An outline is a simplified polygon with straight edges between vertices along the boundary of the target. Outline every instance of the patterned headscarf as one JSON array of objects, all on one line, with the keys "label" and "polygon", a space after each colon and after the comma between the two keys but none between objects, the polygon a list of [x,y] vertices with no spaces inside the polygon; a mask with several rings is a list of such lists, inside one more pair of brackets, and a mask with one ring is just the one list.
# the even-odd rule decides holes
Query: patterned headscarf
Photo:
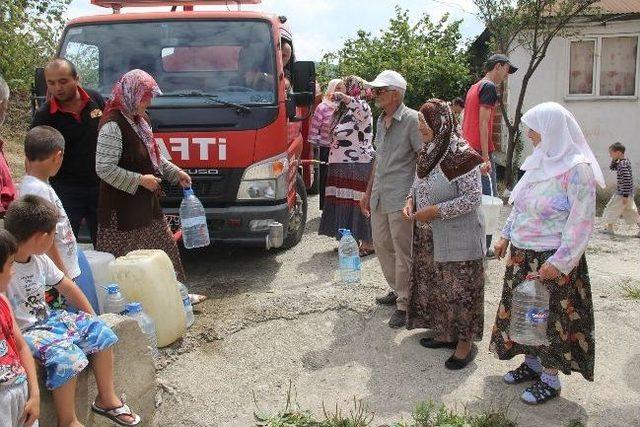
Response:
[{"label": "patterned headscarf", "polygon": [[144,116],[138,113],[138,109],[142,100],[146,97],[154,97],[162,93],[153,77],[143,70],[135,69],[124,74],[118,82],[114,85],[110,99],[106,107],[105,115],[107,118],[112,111],[119,111],[133,122],[135,131],[145,144],[155,171],[160,174],[161,154],[149,123],[148,119]]},{"label": "patterned headscarf", "polygon": [[[352,75],[342,79],[345,86],[345,94],[357,100],[365,98],[367,93],[366,85],[366,81],[360,77]],[[333,115],[332,125],[332,129],[334,129],[347,111],[347,107],[344,103],[340,102]]]},{"label": "patterned headscarf", "polygon": [[466,174],[482,163],[481,157],[470,147],[466,141],[459,136],[455,130],[455,121],[450,107],[446,102],[439,99],[430,99],[421,107],[420,111],[424,117],[427,124],[435,134],[432,141],[424,144],[422,149],[418,155],[417,168],[417,174],[419,178],[425,178],[439,163],[446,177],[451,181]]}]

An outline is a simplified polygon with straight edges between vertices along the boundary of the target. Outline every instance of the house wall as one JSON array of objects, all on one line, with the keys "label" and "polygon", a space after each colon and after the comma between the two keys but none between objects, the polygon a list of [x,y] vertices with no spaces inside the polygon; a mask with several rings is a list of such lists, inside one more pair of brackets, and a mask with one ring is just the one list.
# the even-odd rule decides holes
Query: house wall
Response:
[{"label": "house wall", "polygon": [[[529,82],[523,111],[543,102],[554,101],[562,104],[574,114],[581,126],[607,178],[608,185],[615,183],[615,175],[608,170],[610,159],[608,155],[608,146],[614,142],[619,141],[627,147],[627,156],[632,160],[636,189],[640,189],[640,103],[637,96],[632,99],[568,99],[569,40],[565,38],[556,38],[549,47],[547,55]],[[508,109],[512,118],[522,84],[522,77],[530,56],[526,50],[519,48],[510,54],[510,58],[514,65],[521,67],[521,71],[509,77],[508,88]],[[587,36],[626,34],[640,34],[640,20],[623,22],[608,23],[605,27],[597,23],[575,30],[579,35]],[[531,151],[531,143],[525,138],[525,146],[521,162]],[[502,135],[502,146],[506,152],[506,130]],[[636,95],[640,95],[640,91],[636,89]]]}]

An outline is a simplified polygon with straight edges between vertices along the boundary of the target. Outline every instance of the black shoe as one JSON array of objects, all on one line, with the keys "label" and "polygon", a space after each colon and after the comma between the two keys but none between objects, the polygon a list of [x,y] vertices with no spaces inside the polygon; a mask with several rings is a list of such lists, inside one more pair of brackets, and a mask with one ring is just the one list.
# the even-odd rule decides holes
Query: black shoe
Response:
[{"label": "black shoe", "polygon": [[471,362],[475,359],[477,352],[477,346],[474,344],[472,344],[470,351],[465,359],[456,359],[453,354],[445,363],[445,367],[450,370],[459,370],[464,368]]},{"label": "black shoe", "polygon": [[377,303],[383,305],[393,305],[397,302],[398,296],[394,291],[390,291],[388,294],[382,297],[377,297],[376,300]]},{"label": "black shoe", "polygon": [[494,259],[496,257],[494,251],[492,249],[488,249],[486,253],[486,258],[489,259]]},{"label": "black shoe", "polygon": [[424,347],[432,349],[446,348],[447,349],[455,349],[457,346],[457,342],[449,342],[437,341],[432,338],[420,338],[420,344]]},{"label": "black shoe", "polygon": [[404,327],[406,324],[406,311],[400,310],[396,310],[391,317],[388,323],[390,327],[395,329],[398,328]]}]

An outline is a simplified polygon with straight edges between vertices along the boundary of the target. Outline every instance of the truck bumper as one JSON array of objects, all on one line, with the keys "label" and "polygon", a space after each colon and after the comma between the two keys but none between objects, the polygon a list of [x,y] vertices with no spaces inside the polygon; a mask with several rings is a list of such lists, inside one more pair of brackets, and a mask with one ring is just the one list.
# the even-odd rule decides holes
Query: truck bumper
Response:
[{"label": "truck bumper", "polygon": [[[289,217],[289,210],[286,202],[281,204],[270,206],[238,206],[223,208],[205,208],[211,243],[213,244],[252,247],[264,247],[269,248],[282,246],[281,240],[286,239],[286,233]],[[163,208],[169,222],[173,226],[178,215],[178,208]],[[274,223],[282,224],[281,234],[277,237],[277,232],[274,240],[274,229],[269,225]]]}]

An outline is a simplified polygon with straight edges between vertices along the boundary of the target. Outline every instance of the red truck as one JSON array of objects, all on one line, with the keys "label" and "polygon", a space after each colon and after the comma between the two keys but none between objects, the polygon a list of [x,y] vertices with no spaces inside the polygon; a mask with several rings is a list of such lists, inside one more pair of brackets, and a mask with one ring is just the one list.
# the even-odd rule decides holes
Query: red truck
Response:
[{"label": "red truck", "polygon": [[[164,155],[191,175],[195,192],[205,207],[212,242],[235,245],[289,248],[297,244],[303,236],[307,215],[307,190],[315,179],[312,163],[313,152],[307,140],[309,121],[315,94],[315,70],[313,62],[291,60],[288,64],[283,64],[281,53],[283,43],[295,44],[284,17],[241,9],[243,4],[259,4],[261,0],[193,0],[171,1],[137,0],[91,0],[92,4],[112,8],[112,13],[75,19],[67,24],[57,54],[74,62],[84,85],[108,96],[114,83],[127,71],[137,68],[148,71],[156,80],[164,94],[154,99],[149,111],[155,135]],[[177,214],[182,195],[181,189],[166,186],[162,204],[172,226],[179,226]],[[121,13],[121,8],[131,6],[165,6],[166,12]],[[36,72],[36,97],[42,100],[47,95],[42,70]],[[198,10],[198,5],[227,5],[225,10],[210,11]]]}]

